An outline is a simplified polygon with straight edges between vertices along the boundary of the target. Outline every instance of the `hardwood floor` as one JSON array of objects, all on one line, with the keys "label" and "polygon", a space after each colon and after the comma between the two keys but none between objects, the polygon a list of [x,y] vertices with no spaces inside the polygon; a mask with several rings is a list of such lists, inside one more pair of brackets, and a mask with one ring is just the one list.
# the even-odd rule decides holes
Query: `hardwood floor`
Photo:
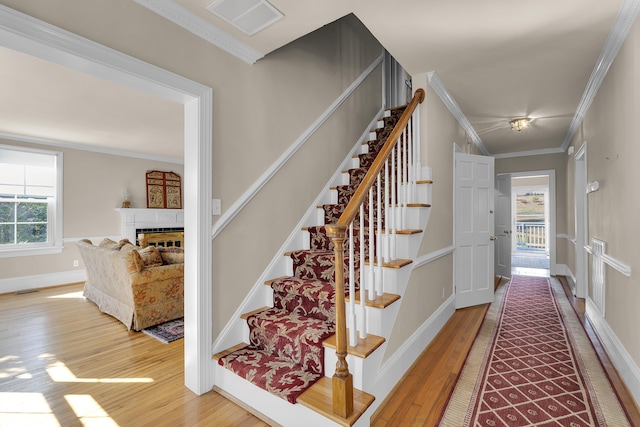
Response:
[{"label": "hardwood floor", "polygon": [[457,310],[451,318],[393,390],[391,395],[372,417],[371,426],[377,427],[390,426],[435,426],[438,421],[456,381],[488,307],[489,304]]},{"label": "hardwood floor", "polygon": [[[141,333],[127,331],[120,322],[99,312],[95,305],[81,298],[82,284],[77,284],[20,295],[0,295],[0,426],[79,426],[93,424],[109,426],[267,426],[264,422],[214,391],[199,397],[183,386],[183,340],[163,344]],[[435,426],[456,381],[486,310],[487,305],[458,310],[395,388],[391,398],[384,402],[372,418],[371,426]],[[595,346],[633,423],[640,426],[640,412],[597,341]],[[580,313],[580,301],[574,301]],[[593,334],[587,322],[586,329]]]},{"label": "hardwood floor", "polygon": [[81,298],[82,284],[40,290],[39,292],[20,295],[8,294],[0,295],[0,426],[77,426],[90,425],[113,426],[264,426],[268,425],[214,391],[201,396],[196,395],[184,387],[183,372],[184,360],[183,339],[166,345],[140,332],[128,332],[124,325],[109,316],[100,313],[95,305]]}]

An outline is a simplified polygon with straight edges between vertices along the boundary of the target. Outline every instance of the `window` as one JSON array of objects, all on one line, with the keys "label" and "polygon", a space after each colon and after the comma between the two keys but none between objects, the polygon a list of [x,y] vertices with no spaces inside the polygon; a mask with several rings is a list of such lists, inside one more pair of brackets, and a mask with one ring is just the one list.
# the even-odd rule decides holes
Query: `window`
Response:
[{"label": "window", "polygon": [[62,208],[61,204],[62,186],[62,153],[0,145],[0,257],[6,257],[60,253],[62,249]]}]

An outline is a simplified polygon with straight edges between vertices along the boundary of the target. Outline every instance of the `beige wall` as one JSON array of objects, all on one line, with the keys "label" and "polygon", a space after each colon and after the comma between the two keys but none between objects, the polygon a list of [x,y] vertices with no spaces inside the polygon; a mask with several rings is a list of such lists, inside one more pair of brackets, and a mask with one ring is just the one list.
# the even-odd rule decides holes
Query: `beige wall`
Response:
[{"label": "beige wall", "polygon": [[[54,255],[5,258],[0,258],[0,279],[18,278],[24,276],[57,273],[81,269],[83,265],[74,241],[80,238],[101,238],[105,236],[120,236],[121,232],[120,216],[115,209],[121,207],[124,188],[128,188],[133,207],[146,207],[145,171],[150,170],[174,171],[183,177],[183,165],[104,154],[86,151],[33,144],[0,139],[0,144],[26,147],[63,152],[63,229],[64,249],[62,253]],[[80,260],[80,267],[73,267],[73,260]]]},{"label": "beige wall", "polygon": [[455,118],[433,90],[427,86],[423,112],[423,124],[421,128],[424,148],[421,153],[423,155],[422,164],[431,167],[433,184],[432,189],[432,209],[428,227],[422,242],[419,254],[423,255],[449,246],[453,244],[453,169],[454,143],[464,147],[465,137]]},{"label": "beige wall", "polygon": [[627,278],[612,268],[606,268],[606,321],[636,363],[640,366],[640,339],[638,339],[637,326],[640,322],[640,313],[637,304],[640,299],[640,283],[638,276],[640,265],[638,246],[640,239],[640,229],[637,224],[640,201],[636,187],[640,179],[638,132],[635,119],[640,113],[638,67],[640,56],[640,22],[636,21],[584,119],[581,132],[574,140],[576,150],[587,140],[587,181],[599,180],[600,189],[588,195],[588,238],[599,238],[607,243],[607,254],[631,266],[631,277]]},{"label": "beige wall", "polygon": [[549,176],[533,176],[531,177],[525,177],[512,179],[512,187],[523,187],[544,186],[549,186]]},{"label": "beige wall", "polygon": [[[382,47],[355,17],[351,16],[323,27],[317,31],[276,51],[252,65],[248,65],[132,1],[126,0],[59,0],[55,2],[43,2],[39,0],[0,0],[2,4],[210,87],[213,91],[213,198],[221,198],[223,211],[234,203],[365,69],[382,53]],[[213,290],[214,336],[219,333],[297,223],[362,133],[381,106],[381,70],[380,66],[340,108],[338,112],[294,156],[213,242]]]}]

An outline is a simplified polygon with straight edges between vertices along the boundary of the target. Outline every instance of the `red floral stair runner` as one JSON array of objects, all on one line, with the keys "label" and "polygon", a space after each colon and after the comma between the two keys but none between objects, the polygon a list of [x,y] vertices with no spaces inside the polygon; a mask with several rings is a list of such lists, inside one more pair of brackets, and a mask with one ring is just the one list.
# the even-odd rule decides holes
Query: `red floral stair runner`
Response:
[{"label": "red floral stair runner", "polygon": [[[308,228],[311,243],[310,249],[293,251],[290,255],[293,261],[294,276],[276,279],[271,284],[274,294],[274,307],[248,317],[247,321],[250,332],[250,345],[218,358],[218,363],[256,385],[294,404],[298,396],[324,375],[324,349],[321,343],[335,332],[335,318],[334,263],[333,244],[327,236],[324,226],[314,226]],[[323,206],[325,213],[324,224],[336,223],[344,209],[404,110],[400,108],[393,110],[392,116],[384,119],[385,127],[376,131],[377,139],[369,142],[369,153],[359,155],[360,167],[349,170],[350,185],[338,186],[338,204]],[[359,289],[359,238],[356,238],[354,259],[355,277],[355,288]],[[345,248],[345,287],[348,287],[349,279],[348,265],[351,261]]]},{"label": "red floral stair runner", "polygon": [[[483,358],[471,396],[464,399],[468,405],[464,419],[445,414],[441,426],[583,426],[628,425],[617,401],[606,403],[615,408],[603,410],[593,384],[608,381],[601,372],[596,376],[588,370],[579,347],[585,345],[584,341],[578,347],[574,333],[579,329],[568,327],[566,317],[575,313],[563,312],[548,278],[514,276],[508,286]],[[612,412],[617,412],[618,419],[612,423],[604,418]],[[589,366],[600,366],[597,360],[589,362]],[[450,402],[448,411],[457,404]],[[457,388],[451,401],[456,400]],[[588,350],[594,351],[587,342]]]}]

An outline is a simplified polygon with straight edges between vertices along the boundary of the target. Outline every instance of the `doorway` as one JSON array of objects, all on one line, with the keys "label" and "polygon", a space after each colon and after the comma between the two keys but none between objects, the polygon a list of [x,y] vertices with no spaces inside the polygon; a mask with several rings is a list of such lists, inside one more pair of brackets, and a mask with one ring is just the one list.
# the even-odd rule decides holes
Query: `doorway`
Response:
[{"label": "doorway", "polygon": [[512,274],[520,274],[542,276],[548,276],[550,271],[549,224],[549,175],[531,175],[529,176],[512,176],[511,181],[512,222],[514,226],[511,241],[511,260]]},{"label": "doorway", "polygon": [[556,228],[555,197],[555,170],[534,171],[499,174],[496,179],[496,234],[498,241],[496,248],[496,274],[503,276],[518,274],[534,276],[548,276],[556,274],[556,245],[555,232]]},{"label": "doorway", "polygon": [[213,373],[214,363],[211,358],[212,315],[211,296],[211,203],[212,167],[211,145],[212,137],[212,89],[180,76],[86,39],[1,5],[0,45],[68,68],[77,69],[92,75],[160,97],[184,104],[184,161],[185,167],[184,194],[185,250],[194,255],[185,259],[185,375],[184,384],[196,394],[202,394],[212,390],[214,383]]}]

